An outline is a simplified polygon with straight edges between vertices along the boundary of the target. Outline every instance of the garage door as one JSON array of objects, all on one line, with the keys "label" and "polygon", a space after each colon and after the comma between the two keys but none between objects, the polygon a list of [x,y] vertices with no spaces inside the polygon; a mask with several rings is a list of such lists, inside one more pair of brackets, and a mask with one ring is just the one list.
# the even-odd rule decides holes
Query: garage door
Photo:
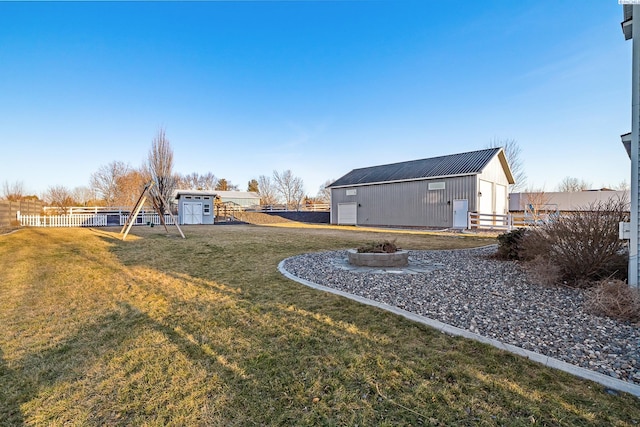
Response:
[{"label": "garage door", "polygon": [[338,225],[357,225],[357,203],[338,203]]},{"label": "garage door", "polygon": [[202,224],[202,202],[185,202],[183,205],[183,224]]}]

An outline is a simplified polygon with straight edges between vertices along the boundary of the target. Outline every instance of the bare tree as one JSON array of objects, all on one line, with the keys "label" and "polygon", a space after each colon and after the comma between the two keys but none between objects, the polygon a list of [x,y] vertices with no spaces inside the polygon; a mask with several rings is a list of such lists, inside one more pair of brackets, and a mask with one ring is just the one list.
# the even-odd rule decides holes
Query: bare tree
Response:
[{"label": "bare tree", "polygon": [[628,182],[626,180],[622,180],[616,185],[612,186],[612,190],[613,189],[617,191],[625,191],[630,190],[630,186]]},{"label": "bare tree", "polygon": [[182,176],[180,176],[178,186],[183,189],[200,190],[214,190],[218,182],[218,180],[213,173],[209,172],[207,174],[201,175],[195,172]]},{"label": "bare tree", "polygon": [[22,199],[25,195],[24,184],[22,181],[16,181],[12,183],[5,181],[2,187],[2,196],[5,200],[12,201],[18,201]]},{"label": "bare tree", "polygon": [[71,193],[71,195],[75,203],[82,206],[87,206],[94,201],[94,195],[93,191],[89,188],[84,186],[80,186],[74,188]]},{"label": "bare tree", "polygon": [[558,186],[558,191],[563,192],[577,192],[587,190],[591,187],[591,184],[584,180],[585,179],[580,179],[567,176],[562,180]]},{"label": "bare tree", "polygon": [[52,186],[47,189],[44,196],[45,202],[49,205],[53,207],[57,207],[59,213],[66,213],[67,208],[74,205],[74,201],[70,191],[64,186],[59,185],[57,186]]},{"label": "bare tree", "polygon": [[521,148],[515,139],[503,139],[495,138],[490,141],[488,148],[495,148],[502,147],[504,150],[506,158],[509,164],[510,169],[515,182],[510,188],[510,192],[518,192],[523,190],[526,186],[527,176],[524,167]]},{"label": "bare tree", "polygon": [[331,197],[331,190],[327,187],[335,181],[335,179],[329,179],[323,183],[319,188],[316,198],[317,199],[322,203],[330,203]]},{"label": "bare tree", "polygon": [[530,189],[526,191],[526,201],[521,201],[521,203],[525,205],[522,207],[525,213],[525,220],[528,214],[529,215],[534,224],[541,224],[547,222],[549,214],[550,207],[548,204],[550,200],[550,196],[546,193],[544,189]]},{"label": "bare tree", "polygon": [[290,169],[279,173],[274,170],[273,175],[275,188],[276,190],[284,200],[287,206],[287,209],[294,209],[299,210],[305,195],[304,192],[304,185],[302,179],[293,175]]},{"label": "bare tree", "polygon": [[260,175],[258,179],[258,192],[260,196],[260,201],[261,205],[266,206],[277,204],[279,202],[277,193],[274,185],[270,177],[264,175]]},{"label": "bare tree", "polygon": [[118,181],[129,173],[131,172],[131,167],[123,161],[114,161],[106,165],[100,167],[96,172],[91,175],[90,182],[91,189],[105,202],[107,206],[116,206],[117,201],[119,198],[119,188]]},{"label": "bare tree", "polygon": [[160,128],[157,133],[156,137],[153,139],[151,148],[148,154],[147,172],[151,180],[155,183],[157,191],[162,198],[158,197],[154,198],[153,202],[163,213],[169,211],[170,207],[166,205],[170,200],[177,183],[177,178],[173,173],[173,151],[167,138],[164,129]]}]

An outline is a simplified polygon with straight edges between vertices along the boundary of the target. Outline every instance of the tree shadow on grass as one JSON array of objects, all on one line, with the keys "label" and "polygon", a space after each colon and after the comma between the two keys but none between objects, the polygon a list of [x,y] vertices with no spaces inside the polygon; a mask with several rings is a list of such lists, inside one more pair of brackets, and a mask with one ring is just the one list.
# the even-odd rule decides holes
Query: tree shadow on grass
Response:
[{"label": "tree shadow on grass", "polygon": [[10,369],[5,361],[0,365],[2,382],[0,389],[0,424],[17,425],[24,423],[24,416],[21,407],[36,398],[43,390],[64,382],[71,383],[82,379],[88,367],[107,352],[118,346],[144,317],[138,311],[124,306],[122,311],[112,312],[80,327],[73,335],[43,351],[30,353],[21,359],[15,361]]},{"label": "tree shadow on grass", "polygon": [[[244,259],[233,258],[229,249],[209,255],[202,253],[166,265],[150,257],[129,258],[123,247],[114,252],[125,266],[159,273],[170,283],[178,282],[176,289],[165,288],[145,278],[133,286],[144,290],[145,295],[165,301],[168,309],[161,319],[157,313],[146,312],[149,322],[191,360],[203,366],[212,377],[219,376],[233,388],[223,407],[215,408],[246,420],[252,413],[256,420],[280,423],[309,416],[315,402],[317,423],[339,424],[337,419],[355,411],[369,412],[351,421],[362,423],[381,421],[376,416],[406,424],[425,422],[413,413],[384,399],[374,399],[379,385],[385,395],[425,414],[433,414],[434,420],[446,413],[450,422],[473,423],[477,418],[490,423],[492,413],[508,425],[510,417],[517,417],[519,425],[529,423],[530,417],[551,424],[605,424],[628,420],[639,412],[619,410],[632,400],[619,401],[598,395],[599,386],[589,393],[583,381],[541,367],[527,360],[504,354],[481,344],[444,336],[428,328],[416,326],[395,316],[310,289],[275,276],[268,264],[259,264],[250,254]],[[206,262],[209,256],[211,269],[194,270],[192,265]],[[225,268],[225,261],[234,264],[226,273],[217,273],[216,268]],[[607,404],[618,409],[607,416],[603,411]],[[193,287],[189,294],[180,294],[179,288]],[[231,277],[245,271],[236,264],[246,267],[246,277]],[[600,407],[592,406],[589,400],[598,397]],[[231,279],[239,288],[227,285]],[[228,335],[216,332],[225,329]],[[162,253],[163,260],[171,257]],[[311,400],[319,396],[319,403]]]},{"label": "tree shadow on grass", "polygon": [[24,419],[20,407],[22,396],[25,391],[23,387],[23,381],[21,381],[19,372],[8,367],[4,359],[2,350],[0,347],[0,426],[18,426],[24,424]]}]

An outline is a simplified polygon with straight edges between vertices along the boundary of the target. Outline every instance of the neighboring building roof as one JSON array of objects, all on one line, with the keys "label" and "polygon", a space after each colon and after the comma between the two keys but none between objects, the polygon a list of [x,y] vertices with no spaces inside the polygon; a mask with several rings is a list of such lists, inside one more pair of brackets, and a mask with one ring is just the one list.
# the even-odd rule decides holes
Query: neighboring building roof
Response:
[{"label": "neighboring building roof", "polygon": [[253,192],[233,191],[216,191],[216,193],[220,198],[237,199],[260,199],[260,197],[257,193]]},{"label": "neighboring building roof", "polygon": [[630,159],[631,159],[631,137],[632,133],[630,132],[622,135],[621,136],[622,143]]},{"label": "neighboring building roof", "polygon": [[515,183],[502,147],[497,147],[476,151],[450,155],[370,167],[355,169],[332,183],[329,188],[358,185],[426,179],[479,174],[495,156],[499,156],[509,183]]}]

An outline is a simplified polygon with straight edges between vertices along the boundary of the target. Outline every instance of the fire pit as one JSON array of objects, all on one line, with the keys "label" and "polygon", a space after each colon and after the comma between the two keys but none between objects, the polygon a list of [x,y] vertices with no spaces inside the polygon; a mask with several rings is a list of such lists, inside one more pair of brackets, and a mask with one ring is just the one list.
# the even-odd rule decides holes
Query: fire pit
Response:
[{"label": "fire pit", "polygon": [[409,252],[406,250],[399,250],[395,252],[387,253],[381,253],[359,252],[355,249],[350,249],[347,251],[348,255],[348,260],[350,264],[359,266],[376,267],[403,267],[408,266],[408,258]]}]

